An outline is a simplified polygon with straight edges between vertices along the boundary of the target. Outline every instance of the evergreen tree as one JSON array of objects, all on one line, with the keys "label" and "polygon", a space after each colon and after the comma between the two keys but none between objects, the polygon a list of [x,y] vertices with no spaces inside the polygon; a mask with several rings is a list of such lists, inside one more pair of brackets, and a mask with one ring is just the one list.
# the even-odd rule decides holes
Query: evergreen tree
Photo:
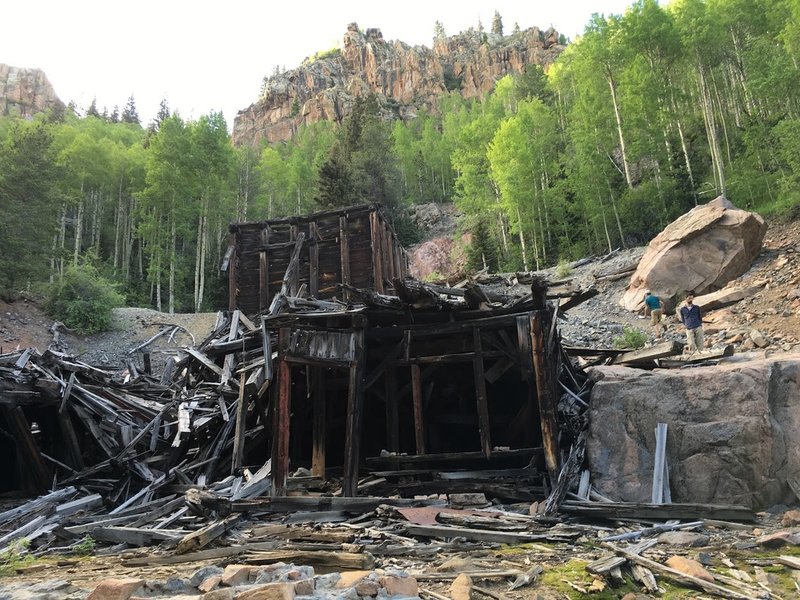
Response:
[{"label": "evergreen tree", "polygon": [[110,115],[108,120],[112,123],[119,123],[120,121],[120,115],[119,106],[115,105]]},{"label": "evergreen tree", "polygon": [[86,116],[89,117],[102,118],[97,108],[96,98],[93,98],[92,102],[91,102],[89,107],[86,112]]},{"label": "evergreen tree", "polygon": [[512,33],[515,34],[519,34],[521,31],[520,27],[518,22],[515,21]]},{"label": "evergreen tree", "polygon": [[140,124],[138,113],[133,95],[131,95],[128,100],[124,109],[121,116],[121,120],[125,123]]},{"label": "evergreen tree", "polygon": [[327,208],[344,207],[355,203],[355,190],[348,165],[343,161],[340,150],[334,145],[327,161],[319,168],[317,194],[317,203],[321,206]]},{"label": "evergreen tree", "polygon": [[503,35],[503,27],[502,18],[498,11],[495,10],[492,22],[491,31],[494,34],[501,36]]},{"label": "evergreen tree", "polygon": [[484,218],[479,218],[472,230],[471,235],[472,239],[467,251],[467,265],[470,270],[477,271],[487,268],[489,272],[496,272],[499,268],[497,247],[491,236],[490,230]]},{"label": "evergreen tree", "polygon": [[442,39],[446,38],[446,34],[444,26],[441,21],[436,20],[434,26],[434,40]]}]

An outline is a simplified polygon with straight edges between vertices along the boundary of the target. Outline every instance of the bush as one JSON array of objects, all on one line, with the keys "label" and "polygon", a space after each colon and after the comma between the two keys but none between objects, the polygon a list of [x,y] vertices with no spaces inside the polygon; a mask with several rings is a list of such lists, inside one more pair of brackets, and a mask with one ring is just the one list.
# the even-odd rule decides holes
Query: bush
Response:
[{"label": "bush", "polygon": [[638,349],[644,347],[647,340],[647,335],[639,329],[631,326],[624,326],[622,335],[614,338],[613,343],[614,347],[618,349]]},{"label": "bush", "polygon": [[112,309],[123,305],[124,300],[111,283],[102,277],[94,267],[88,264],[75,267],[69,267],[62,280],[52,286],[45,308],[50,316],[61,321],[69,328],[84,333],[93,333],[108,330]]},{"label": "bush", "polygon": [[564,279],[568,277],[572,274],[572,270],[569,262],[564,259],[559,261],[556,267],[556,274],[560,279]]}]

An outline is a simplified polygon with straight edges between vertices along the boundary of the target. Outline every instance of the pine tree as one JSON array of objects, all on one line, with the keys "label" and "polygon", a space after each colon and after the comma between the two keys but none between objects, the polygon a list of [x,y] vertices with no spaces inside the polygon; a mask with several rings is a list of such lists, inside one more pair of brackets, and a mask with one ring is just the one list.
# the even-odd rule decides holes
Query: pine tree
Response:
[{"label": "pine tree", "polygon": [[434,40],[443,39],[447,36],[442,22],[437,20],[434,25]]},{"label": "pine tree", "polygon": [[485,217],[480,217],[477,221],[472,232],[472,240],[470,245],[467,250],[467,254],[468,268],[474,271],[480,270],[487,267],[490,273],[498,271],[498,259],[497,248],[491,236]]},{"label": "pine tree", "polygon": [[91,117],[100,118],[100,114],[97,108],[96,98],[93,98],[92,102],[86,112],[86,117]]},{"label": "pine tree", "polygon": [[133,95],[131,95],[128,100],[126,105],[122,113],[121,120],[125,123],[131,123],[140,124],[140,121],[136,107],[135,102]]},{"label": "pine tree", "polygon": [[495,10],[492,22],[491,32],[498,35],[503,36],[503,27],[502,18],[498,11]]},{"label": "pine tree", "polygon": [[521,32],[521,30],[518,22],[515,22],[514,25],[512,34],[517,34]]}]

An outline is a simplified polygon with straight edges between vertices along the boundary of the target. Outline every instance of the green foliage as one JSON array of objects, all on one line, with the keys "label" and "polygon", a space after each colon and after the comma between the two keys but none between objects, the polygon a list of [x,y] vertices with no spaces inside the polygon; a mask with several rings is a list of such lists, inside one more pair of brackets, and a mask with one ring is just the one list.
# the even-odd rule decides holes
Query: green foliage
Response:
[{"label": "green foliage", "polygon": [[498,271],[498,255],[496,241],[492,239],[488,224],[485,218],[479,218],[472,229],[472,239],[470,244],[467,249],[467,265],[470,270],[478,271],[487,267],[490,273]]},{"label": "green foliage", "polygon": [[26,538],[18,538],[9,543],[6,550],[0,553],[0,576],[8,576],[16,574],[16,569],[29,565],[35,560],[33,556],[29,554],[30,540]]},{"label": "green foliage", "polygon": [[89,556],[93,554],[95,549],[95,541],[92,536],[86,534],[79,542],[75,543],[72,547],[74,554],[81,556]]},{"label": "green foliage", "polygon": [[68,327],[84,333],[93,333],[107,330],[110,324],[112,309],[123,305],[124,298],[114,289],[113,285],[99,274],[96,268],[89,264],[85,263],[81,265],[68,268],[62,280],[52,286],[45,308],[50,316],[61,321]]},{"label": "green foliage", "polygon": [[311,63],[322,60],[335,58],[341,56],[341,49],[337,47],[333,47],[326,50],[322,50],[317,52],[312,56],[306,59],[306,63]]},{"label": "green foliage", "polygon": [[570,262],[565,259],[560,259],[556,267],[556,274],[559,279],[563,279],[568,277],[572,274],[572,270],[570,266]]},{"label": "green foliage", "polygon": [[614,337],[612,341],[614,347],[618,349],[630,349],[634,350],[644,347],[647,341],[647,334],[635,327],[629,326],[625,326],[623,329],[622,335]]}]

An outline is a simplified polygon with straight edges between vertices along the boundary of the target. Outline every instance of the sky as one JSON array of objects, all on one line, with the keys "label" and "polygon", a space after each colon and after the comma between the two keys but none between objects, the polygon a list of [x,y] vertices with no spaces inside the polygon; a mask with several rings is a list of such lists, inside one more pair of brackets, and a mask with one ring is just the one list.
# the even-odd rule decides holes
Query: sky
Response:
[{"label": "sky", "polygon": [[385,40],[400,40],[412,45],[431,45],[435,21],[442,22],[448,36],[477,25],[480,20],[489,31],[495,10],[501,15],[506,33],[511,31],[516,21],[523,29],[534,26],[544,29],[552,26],[572,40],[582,32],[592,13],[621,14],[634,0],[407,0],[403,1],[367,0],[288,1],[252,0],[136,0],[123,3],[116,0],[42,0],[34,3],[18,1],[3,2],[0,62],[18,67],[43,69],[62,102],[74,101],[83,110],[96,98],[98,109],[122,109],[132,95],[144,126],[156,115],[162,98],[185,119],[196,119],[212,111],[222,111],[230,127],[237,112],[256,102],[263,78],[276,69],[295,69],[305,57],[340,45],[348,23],[357,22],[361,29],[380,27]]}]

